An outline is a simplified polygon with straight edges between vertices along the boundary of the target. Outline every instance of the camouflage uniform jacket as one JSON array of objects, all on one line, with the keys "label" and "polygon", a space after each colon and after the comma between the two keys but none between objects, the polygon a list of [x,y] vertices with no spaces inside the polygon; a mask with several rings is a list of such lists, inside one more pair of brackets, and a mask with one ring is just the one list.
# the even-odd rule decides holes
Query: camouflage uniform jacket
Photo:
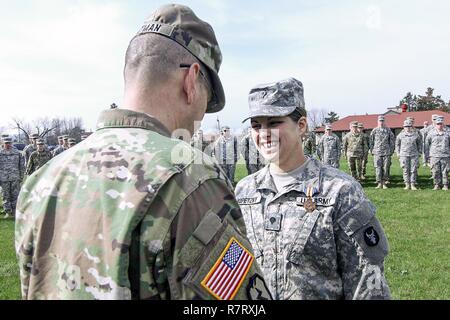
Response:
[{"label": "camouflage uniform jacket", "polygon": [[230,244],[247,251],[242,282],[234,289],[235,299],[245,299],[264,287],[259,267],[254,263],[252,249],[245,235],[245,225],[238,205],[223,173],[213,160],[183,141],[171,139],[168,130],[157,120],[147,115],[127,110],[115,109],[102,112],[96,130],[91,136],[54,159],[40,170],[39,178],[34,174],[26,180],[18,200],[15,245],[19,260],[22,294],[24,299],[213,299],[214,297],[202,284],[216,264],[228,252]]},{"label": "camouflage uniform jacket", "polygon": [[401,157],[411,156],[412,157],[419,156],[422,152],[422,141],[420,136],[418,132],[414,132],[408,133],[406,131],[402,131],[396,138],[396,153]]},{"label": "camouflage uniform jacket", "polygon": [[[296,177],[297,183],[287,186],[285,190],[277,192],[268,165],[260,171],[241,180],[236,187],[236,196],[243,212],[249,238],[254,248],[257,260],[266,276],[266,281],[274,299],[379,299],[390,298],[390,291],[384,276],[384,259],[388,252],[388,243],[383,230],[375,215],[376,209],[366,197],[360,185],[352,178],[340,170],[324,165],[314,159],[309,159]],[[305,205],[308,186],[314,190],[312,198],[317,206],[308,212]]]},{"label": "camouflage uniform jacket", "polygon": [[343,141],[343,152],[346,157],[363,157],[367,146],[364,141],[364,135],[360,133],[356,132],[355,133],[349,132],[344,136]]},{"label": "camouflage uniform jacket", "polygon": [[265,164],[265,160],[261,153],[258,150],[252,138],[250,133],[247,133],[242,139],[240,145],[241,145],[239,149],[246,162],[248,162],[251,164],[261,166]]},{"label": "camouflage uniform jacket", "polygon": [[220,165],[221,164],[228,164],[232,165],[236,163],[239,157],[239,144],[235,136],[231,136],[228,138],[223,137],[225,136],[220,136],[215,142],[212,148],[212,153]]},{"label": "camouflage uniform jacket", "polygon": [[341,143],[339,139],[336,134],[329,135],[325,134],[321,137],[321,138],[318,145],[318,152],[317,152],[319,156],[322,161],[326,161],[328,159],[333,159],[338,160],[340,159],[341,151]]},{"label": "camouflage uniform jacket", "polygon": [[389,156],[393,154],[395,150],[395,136],[389,128],[385,127],[378,127],[373,129],[370,135],[370,148],[373,155],[382,156]]},{"label": "camouflage uniform jacket", "polygon": [[16,149],[11,148],[11,150],[1,149],[0,152],[0,182],[9,182],[13,181],[22,180],[24,175],[25,169],[23,156],[22,156],[21,152]]},{"label": "camouflage uniform jacket", "polygon": [[37,150],[36,146],[32,144],[29,144],[22,150],[25,161],[25,164],[27,164],[30,157],[33,152]]},{"label": "camouflage uniform jacket", "polygon": [[51,159],[52,159],[52,154],[51,152],[47,150],[43,150],[42,152],[38,151],[34,151],[31,155],[28,161],[26,170],[25,175],[30,175],[40,168],[45,164]]},{"label": "camouflage uniform jacket", "polygon": [[55,148],[52,152],[52,156],[54,157],[60,154],[66,150],[67,150],[63,145],[59,145],[59,146]]},{"label": "camouflage uniform jacket", "polygon": [[440,132],[436,128],[435,130],[428,132],[427,139],[425,143],[425,147],[426,153],[429,157],[442,158],[450,157],[450,131],[446,131]]},{"label": "camouflage uniform jacket", "polygon": [[315,140],[313,136],[309,135],[304,138],[302,143],[303,145],[303,150],[305,155],[313,156],[314,155],[316,151]]},{"label": "camouflage uniform jacket", "polygon": [[362,132],[362,133],[364,140],[365,149],[364,150],[364,156],[367,156],[369,152],[370,148],[370,138],[369,134]]}]

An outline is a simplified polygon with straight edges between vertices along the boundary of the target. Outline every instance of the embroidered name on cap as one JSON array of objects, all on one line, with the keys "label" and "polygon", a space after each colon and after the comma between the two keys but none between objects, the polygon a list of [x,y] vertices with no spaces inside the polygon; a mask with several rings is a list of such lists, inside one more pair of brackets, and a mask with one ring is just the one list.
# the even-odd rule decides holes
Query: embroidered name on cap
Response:
[{"label": "embroidered name on cap", "polygon": [[163,34],[170,37],[173,33],[174,27],[170,25],[157,22],[151,22],[144,24],[139,31],[138,34],[153,33],[158,33]]}]

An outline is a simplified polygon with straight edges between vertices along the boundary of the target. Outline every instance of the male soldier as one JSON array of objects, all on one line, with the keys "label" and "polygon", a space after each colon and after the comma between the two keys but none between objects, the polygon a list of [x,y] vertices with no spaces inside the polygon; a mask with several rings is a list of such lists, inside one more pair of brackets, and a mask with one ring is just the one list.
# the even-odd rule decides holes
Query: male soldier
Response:
[{"label": "male soldier", "polygon": [[3,204],[3,208],[5,212],[5,218],[13,216],[16,209],[17,198],[20,190],[20,184],[23,178],[24,172],[24,160],[21,153],[16,149],[12,148],[12,139],[8,137],[3,139],[4,146],[2,150],[0,150],[0,184],[2,192]]},{"label": "male soldier", "polygon": [[[61,154],[40,170],[39,179],[34,174],[26,180],[19,200],[16,233],[16,249],[19,259],[23,299],[224,299],[271,298],[245,233],[245,224],[231,187],[216,162],[185,142],[171,137],[180,134],[175,130],[184,127],[189,134],[193,133],[195,121],[201,121],[205,113],[220,112],[226,101],[218,73],[221,62],[221,53],[212,28],[196,16],[189,7],[178,5],[165,5],[150,16],[128,46],[124,71],[125,87],[124,108],[109,109],[102,112],[95,131],[86,140]],[[217,279],[224,272],[231,277],[217,286]]]},{"label": "male soldier", "polygon": [[32,153],[27,164],[26,171],[25,175],[29,176],[33,173],[40,168],[51,159],[52,159],[52,153],[46,148],[45,147],[44,141],[42,139],[38,139],[37,142],[37,150]]},{"label": "male soldier", "polygon": [[75,139],[73,138],[69,138],[68,141],[68,148],[71,148],[77,144]]},{"label": "male soldier", "polygon": [[343,152],[348,162],[352,177],[359,181],[362,176],[362,160],[364,155],[365,149],[364,138],[362,134],[357,131],[358,122],[353,120],[350,124],[350,132],[345,135],[343,139]]},{"label": "male soldier", "polygon": [[194,133],[194,135],[191,142],[191,146],[195,147],[203,152],[204,152],[208,145],[207,141],[204,140],[203,130],[199,129],[195,135]]},{"label": "male soldier", "polygon": [[358,123],[358,132],[359,132],[363,135],[364,141],[364,153],[362,161],[362,174],[361,179],[364,180],[366,179],[365,174],[366,176],[366,171],[368,159],[369,149],[370,143],[370,139],[369,135],[364,132],[364,127],[363,123]]},{"label": "male soldier", "polygon": [[37,147],[36,143],[38,138],[39,138],[39,135],[35,133],[34,133],[30,135],[30,140],[29,138],[30,144],[25,147],[23,151],[23,155],[25,159],[25,165],[27,165],[27,164],[32,152],[36,151]]},{"label": "male soldier", "polygon": [[429,124],[429,122],[428,121],[424,121],[423,126],[423,128],[419,131],[421,135],[423,144],[422,146],[422,150],[423,154],[422,153],[423,159],[423,165],[426,166],[427,164],[425,153],[425,149],[424,147],[426,138],[426,134],[428,130]]},{"label": "male soldier", "polygon": [[403,177],[405,185],[405,190],[411,189],[412,190],[417,190],[416,186],[417,182],[417,173],[419,165],[419,157],[422,152],[422,146],[423,144],[420,136],[417,130],[415,132],[413,129],[412,124],[409,120],[405,120],[403,125],[404,129],[396,138],[396,153],[399,158],[401,167],[403,171]]},{"label": "male soldier", "polygon": [[241,153],[244,158],[246,163],[246,167],[249,175],[255,173],[261,169],[265,166],[265,162],[264,158],[260,153],[257,148],[252,138],[251,133],[251,128],[249,128],[247,134],[242,138],[241,143]]},{"label": "male soldier", "polygon": [[236,137],[231,135],[230,127],[224,126],[221,131],[221,134],[215,142],[212,149],[212,155],[214,155],[223,170],[232,183],[234,184],[234,179],[236,164],[238,159],[239,153],[239,147],[238,142]]},{"label": "male soldier", "polygon": [[320,139],[318,144],[317,153],[320,159],[323,164],[329,165],[335,168],[339,168],[339,164],[341,153],[341,143],[337,135],[333,133],[331,125],[327,124],[325,127],[325,133]]},{"label": "male soldier", "polygon": [[62,136],[58,136],[58,146],[53,150],[52,155],[54,157],[63,152],[66,150],[64,146],[64,136],[60,135]]},{"label": "male soldier", "polygon": [[436,121],[436,128],[428,133],[425,145],[426,151],[430,158],[430,162],[435,186],[433,190],[439,190],[442,184],[443,186],[443,190],[448,190],[448,173],[450,170],[450,131],[444,129],[444,117],[438,117]]},{"label": "male soldier", "polygon": [[304,154],[312,158],[316,152],[315,135],[313,132],[307,132],[302,138]]},{"label": "male soldier", "polygon": [[385,119],[382,115],[378,117],[378,127],[373,129],[370,135],[370,146],[371,152],[374,157],[374,164],[376,171],[376,180],[378,184],[376,189],[382,188],[387,189],[386,185],[389,179],[389,172],[391,164],[391,157],[395,150],[395,137],[391,130],[385,126]]},{"label": "male soldier", "polygon": [[[425,147],[425,141],[427,138],[428,134],[436,128],[436,121],[439,116],[438,114],[433,114],[432,117],[432,124],[428,126],[423,137],[424,145]],[[424,153],[426,158],[426,162],[429,167],[431,167],[430,162],[429,155],[425,152],[427,152],[427,150],[424,146]],[[433,179],[433,177],[429,178],[432,179]]]}]

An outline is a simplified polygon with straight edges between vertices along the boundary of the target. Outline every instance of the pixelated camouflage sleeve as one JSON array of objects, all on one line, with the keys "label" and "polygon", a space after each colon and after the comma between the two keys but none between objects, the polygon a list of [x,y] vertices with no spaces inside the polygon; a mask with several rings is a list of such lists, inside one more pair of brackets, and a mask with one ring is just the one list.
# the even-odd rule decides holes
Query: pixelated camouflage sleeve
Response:
[{"label": "pixelated camouflage sleeve", "polygon": [[383,299],[390,299],[390,291],[384,275],[384,259],[389,252],[388,242],[383,229],[375,215],[375,208],[366,197],[360,187],[352,185],[345,185],[340,193],[340,203],[338,211],[341,212],[334,226],[339,269],[341,270],[341,275],[345,299],[350,300]]}]

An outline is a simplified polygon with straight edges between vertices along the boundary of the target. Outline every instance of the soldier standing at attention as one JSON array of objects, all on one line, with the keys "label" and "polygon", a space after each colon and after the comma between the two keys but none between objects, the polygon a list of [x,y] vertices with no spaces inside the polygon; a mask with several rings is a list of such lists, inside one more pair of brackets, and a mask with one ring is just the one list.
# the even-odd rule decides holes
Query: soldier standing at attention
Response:
[{"label": "soldier standing at attention", "polygon": [[436,128],[433,130],[428,132],[425,147],[430,158],[430,163],[435,186],[433,190],[439,190],[443,185],[443,190],[448,190],[448,174],[450,170],[450,131],[444,129],[444,118],[439,116],[436,120]]},{"label": "soldier standing at attention", "polygon": [[359,181],[361,180],[362,174],[362,160],[364,155],[365,149],[364,138],[362,134],[357,131],[358,122],[353,120],[350,124],[350,132],[345,135],[343,139],[343,152],[348,162],[352,177]]},{"label": "soldier standing at attention", "polygon": [[419,158],[422,151],[422,141],[418,131],[414,131],[412,127],[412,123],[408,120],[404,120],[404,130],[397,136],[396,141],[396,153],[400,161],[400,165],[403,171],[403,177],[405,185],[405,190],[411,189],[412,190],[417,190],[416,183],[417,185],[417,175],[419,164]]},{"label": "soldier standing at attention", "polygon": [[241,146],[240,150],[245,160],[248,174],[253,174],[261,169],[265,166],[265,162],[264,158],[258,150],[252,138],[251,133],[251,128],[249,128],[247,134],[242,138],[241,142]]},{"label": "soldier standing at attention", "polygon": [[224,126],[221,131],[221,134],[215,142],[212,148],[212,154],[216,159],[219,164],[229,179],[234,185],[234,178],[235,174],[236,164],[238,160],[239,152],[239,147],[238,142],[236,137],[231,134],[231,130],[229,126]]},{"label": "soldier standing at attention", "polygon": [[37,150],[32,153],[27,164],[27,166],[25,174],[29,176],[44,165],[46,163],[53,157],[50,151],[46,148],[45,147],[44,141],[42,139],[38,139],[37,142]]},{"label": "soldier standing at attention", "polygon": [[335,168],[339,168],[339,164],[341,152],[341,144],[339,139],[336,134],[333,133],[331,125],[327,124],[325,127],[325,132],[319,141],[317,151],[317,153],[323,164],[331,166]]},{"label": "soldier standing at attention", "polygon": [[[124,107],[105,110],[101,113],[96,131],[85,140],[61,154],[40,170],[39,178],[33,175],[27,179],[20,195],[16,228],[16,250],[19,260],[23,299],[266,299],[270,297],[245,232],[245,223],[231,186],[214,160],[177,138],[176,130],[182,128],[192,135],[195,121],[201,121],[205,112],[212,113],[222,110],[225,104],[225,96],[218,74],[222,56],[213,30],[209,24],[199,19],[190,8],[180,5],[165,5],[151,14],[127,47],[124,72],[125,88]],[[218,283],[226,271],[229,281]]]},{"label": "soldier standing at attention", "polygon": [[25,147],[23,151],[23,155],[25,160],[25,165],[27,165],[27,164],[32,152],[36,151],[37,147],[36,143],[39,136],[39,135],[34,133],[30,135],[30,139],[29,140],[30,144]]},{"label": "soldier standing at attention", "polygon": [[387,189],[386,185],[389,179],[389,175],[391,163],[391,157],[395,150],[395,137],[391,130],[385,126],[385,119],[382,115],[378,117],[378,127],[373,129],[370,135],[370,146],[371,152],[374,157],[374,163],[376,174],[377,189],[382,188]]},{"label": "soldier standing at attention", "polygon": [[255,251],[256,259],[264,272],[269,289],[275,299],[285,300],[292,299],[390,299],[390,291],[384,275],[384,260],[388,252],[388,243],[381,225],[376,217],[376,209],[365,195],[361,185],[342,171],[322,164],[317,160],[304,156],[300,137],[308,130],[302,83],[293,77],[274,83],[259,85],[251,89],[249,96],[250,114],[253,140],[269,164],[256,173],[242,179],[236,186],[236,196],[243,212],[249,238]]},{"label": "soldier standing at attention", "polygon": [[316,152],[315,135],[313,132],[307,132],[302,138],[304,154],[312,158]]},{"label": "soldier standing at attention", "polygon": [[203,130],[199,129],[196,134],[193,135],[191,146],[195,147],[203,152],[205,152],[205,151],[207,147],[208,146],[207,141],[204,140]]},{"label": "soldier standing at attention", "polygon": [[423,128],[419,131],[421,135],[423,144],[422,146],[422,150],[423,154],[422,153],[423,159],[423,165],[426,166],[427,164],[425,153],[425,146],[424,148],[426,138],[426,134],[428,130],[429,125],[428,121],[424,121],[423,126]]},{"label": "soldier standing at attention", "polygon": [[364,127],[363,123],[358,123],[358,132],[359,132],[363,135],[364,141],[364,153],[362,161],[362,174],[361,179],[364,180],[366,179],[365,174],[366,176],[366,171],[367,167],[368,157],[370,146],[370,139],[369,135],[364,132]]},{"label": "soldier standing at attention", "polygon": [[64,146],[64,136],[58,136],[58,147],[57,147],[53,150],[52,155],[54,157],[63,152],[66,150]]},{"label": "soldier standing at attention", "polygon": [[4,146],[2,150],[0,150],[0,184],[2,192],[3,206],[5,213],[5,218],[14,217],[18,195],[20,190],[20,184],[24,175],[24,160],[22,154],[16,149],[12,148],[12,139],[8,137],[3,139]]}]

